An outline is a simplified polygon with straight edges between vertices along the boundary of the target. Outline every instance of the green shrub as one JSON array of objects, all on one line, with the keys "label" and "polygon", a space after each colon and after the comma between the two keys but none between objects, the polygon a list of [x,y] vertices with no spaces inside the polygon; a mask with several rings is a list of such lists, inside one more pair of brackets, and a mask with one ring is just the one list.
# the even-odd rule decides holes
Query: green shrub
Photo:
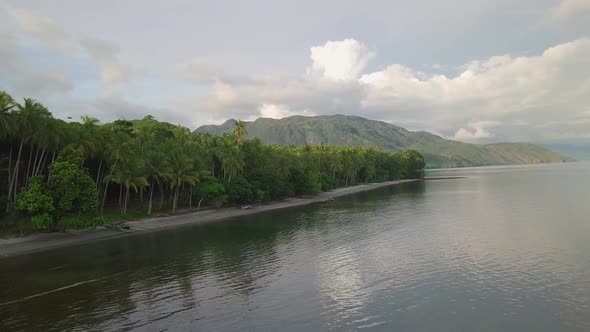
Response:
[{"label": "green shrub", "polygon": [[99,203],[98,196],[95,183],[86,169],[82,167],[82,158],[79,150],[69,147],[65,147],[60,153],[57,159],[50,168],[51,172],[49,187],[52,194],[56,210],[57,217],[70,214],[85,214],[90,215],[95,214]]},{"label": "green shrub", "polygon": [[238,176],[229,181],[225,181],[224,185],[228,203],[235,203],[240,204],[249,203],[253,202],[254,197],[250,183],[243,177]]},{"label": "green shrub", "polygon": [[34,228],[52,230],[54,218],[52,214],[55,209],[53,204],[53,200],[45,185],[42,177],[32,177],[28,188],[19,193],[16,200],[16,210],[22,212],[31,217]]},{"label": "green shrub", "polygon": [[324,191],[329,191],[336,188],[338,186],[337,181],[333,178],[325,174],[321,174],[320,176],[321,190]]},{"label": "green shrub", "polygon": [[31,219],[31,223],[34,229],[38,229],[41,230],[46,229],[51,230],[54,220],[53,216],[52,215],[48,213],[44,213],[44,214],[32,216]]},{"label": "green shrub", "polygon": [[302,171],[298,169],[294,169],[291,174],[291,181],[295,194],[299,195],[316,193],[322,191],[322,184],[320,180],[319,172],[315,171]]},{"label": "green shrub", "polygon": [[[251,184],[256,200],[261,201],[275,200],[286,197],[293,194],[292,185],[285,178],[281,177],[274,172],[257,171],[247,176],[247,181]],[[258,191],[263,191],[262,199]]]},{"label": "green shrub", "polygon": [[92,228],[103,225],[105,222],[105,218],[101,216],[94,217],[72,216],[73,217],[64,218],[64,223],[68,228],[77,229],[81,229]]},{"label": "green shrub", "polygon": [[225,189],[224,185],[220,183],[217,179],[213,178],[212,179],[208,179],[200,183],[194,188],[193,193],[193,197],[197,202],[197,203],[199,209],[203,203],[211,202],[214,206],[218,207],[223,204],[226,198],[225,193]]}]

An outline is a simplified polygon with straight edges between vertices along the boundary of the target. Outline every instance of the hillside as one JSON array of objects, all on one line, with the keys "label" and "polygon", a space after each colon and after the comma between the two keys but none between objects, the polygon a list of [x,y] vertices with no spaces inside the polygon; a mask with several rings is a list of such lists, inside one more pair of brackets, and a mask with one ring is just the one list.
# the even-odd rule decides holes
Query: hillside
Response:
[{"label": "hillside", "polygon": [[590,160],[590,146],[587,144],[568,144],[563,143],[559,144],[543,144],[542,146],[558,153],[573,157],[578,160],[586,160],[584,161]]},{"label": "hillside", "polygon": [[[252,122],[247,123],[248,138],[259,138],[265,143],[285,145],[325,144],[347,146],[375,146],[386,150],[413,149],[417,150],[425,156],[428,168],[477,166],[573,161],[573,159],[556,153],[548,149],[531,144],[523,143],[503,143],[484,145],[471,144],[455,141],[447,140],[439,136],[423,131],[413,132],[385,122],[370,120],[356,116],[335,115],[311,117],[296,116],[280,119],[260,118]],[[228,134],[235,124],[235,120],[229,120],[219,126],[211,125],[199,127],[194,131],[216,135]]]}]

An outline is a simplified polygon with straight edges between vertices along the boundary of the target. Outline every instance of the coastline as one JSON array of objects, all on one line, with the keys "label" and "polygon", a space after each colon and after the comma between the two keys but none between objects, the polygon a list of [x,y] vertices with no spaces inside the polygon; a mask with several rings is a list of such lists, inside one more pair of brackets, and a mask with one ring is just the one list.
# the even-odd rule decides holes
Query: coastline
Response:
[{"label": "coastline", "polygon": [[123,223],[128,229],[115,230],[106,228],[86,230],[76,234],[72,233],[47,233],[35,234],[19,238],[0,239],[0,259],[74,245],[102,239],[174,228],[190,225],[202,224],[221,221],[228,219],[271,211],[330,201],[336,198],[386,187],[417,181],[422,181],[422,179],[409,179],[357,185],[320,193],[309,197],[297,197],[256,205],[249,209],[241,209],[236,207],[213,210],[197,211],[169,216],[149,218],[136,221],[128,221]]}]

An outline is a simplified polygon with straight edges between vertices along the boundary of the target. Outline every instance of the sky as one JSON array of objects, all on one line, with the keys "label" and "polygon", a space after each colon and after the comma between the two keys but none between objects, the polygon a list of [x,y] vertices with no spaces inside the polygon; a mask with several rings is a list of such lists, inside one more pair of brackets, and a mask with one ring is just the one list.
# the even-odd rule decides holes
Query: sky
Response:
[{"label": "sky", "polygon": [[218,124],[230,118],[248,120],[264,117],[279,118],[292,115],[349,114],[384,121],[413,130],[426,130],[446,138],[476,143],[519,141],[542,143],[590,143],[590,0],[446,0],[382,1],[314,0],[283,1],[269,0],[230,1],[173,0],[156,1],[2,0],[0,6],[0,88],[19,100],[27,96],[39,100],[58,118],[78,120],[84,114],[106,121],[141,118],[149,114],[160,120],[195,128],[205,124]]}]

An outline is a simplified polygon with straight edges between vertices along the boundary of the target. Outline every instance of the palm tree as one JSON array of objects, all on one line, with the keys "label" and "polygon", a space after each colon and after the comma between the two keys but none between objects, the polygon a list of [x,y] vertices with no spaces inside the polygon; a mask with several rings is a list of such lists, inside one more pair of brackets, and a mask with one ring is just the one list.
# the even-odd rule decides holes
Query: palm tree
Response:
[{"label": "palm tree", "polygon": [[[146,176],[150,182],[149,186],[150,188],[150,192],[148,208],[148,214],[151,214],[153,193],[155,184],[161,184],[165,179],[169,178],[170,174],[170,167],[166,159],[166,155],[159,151],[153,151],[150,153],[148,153],[145,159],[145,166]],[[163,194],[164,196],[162,185],[161,188],[161,203],[163,200]]]},{"label": "palm tree", "polygon": [[109,175],[105,179],[105,187],[104,189],[101,207],[101,213],[104,209],[104,206],[106,199],[108,188],[108,184],[119,162],[129,159],[132,152],[131,141],[130,137],[123,132],[113,132],[111,139],[107,146],[106,153],[107,157],[111,164]]},{"label": "palm tree", "polygon": [[4,91],[0,91],[0,138],[4,139],[11,133],[13,124],[13,116],[12,112],[15,107],[15,103],[11,96]]},{"label": "palm tree", "polygon": [[243,120],[238,120],[235,124],[235,126],[232,131],[232,133],[238,143],[239,144],[243,138],[247,135],[246,124]]},{"label": "palm tree", "polygon": [[192,210],[192,206],[193,190],[194,186],[200,183],[201,181],[209,179],[212,177],[212,173],[208,170],[205,169],[203,160],[199,159],[200,158],[195,158],[194,161],[194,167],[195,183],[190,185],[189,206]]},{"label": "palm tree", "polygon": [[189,129],[180,125],[175,128],[174,132],[174,137],[177,143],[180,148],[184,148],[190,139],[191,134]]},{"label": "palm tree", "polygon": [[82,125],[79,129],[79,136],[78,147],[85,159],[91,159],[95,158],[97,153],[99,149],[100,139],[97,134],[97,130],[99,122],[99,120],[85,115],[81,117]]},{"label": "palm tree", "polygon": [[175,212],[177,207],[178,197],[181,184],[187,183],[194,186],[198,177],[198,172],[195,170],[194,163],[191,159],[180,151],[174,151],[169,159],[170,169],[170,175],[168,178],[170,185],[173,191],[174,196],[172,204],[172,211]]},{"label": "palm tree", "polygon": [[224,179],[228,179],[228,181],[231,181],[232,176],[239,175],[243,170],[245,166],[245,162],[244,157],[240,150],[239,146],[231,144],[230,140],[225,136],[221,143],[216,149],[215,153],[221,162],[222,170],[224,174]]},{"label": "palm tree", "polygon": [[[40,174],[42,170],[42,167],[47,157],[46,150],[50,147],[52,142],[52,138],[58,136],[56,125],[55,121],[46,121],[42,128],[36,135],[37,153],[33,164],[33,168],[30,176],[35,176]],[[39,153],[39,148],[42,148],[41,153],[37,159],[37,156]]]},{"label": "palm tree", "polygon": [[129,198],[130,188],[137,192],[139,187],[140,188],[148,185],[148,182],[146,178],[138,174],[141,167],[142,166],[136,163],[132,163],[126,166],[121,175],[120,180],[122,185],[126,190],[122,211],[123,214],[126,214]]},{"label": "palm tree", "polygon": [[[31,139],[41,127],[43,122],[51,116],[51,113],[44,106],[33,99],[29,98],[25,98],[23,104],[16,104],[15,122],[19,135],[21,139],[14,170],[11,180],[8,197],[10,198],[13,193],[15,198],[18,185],[18,174],[20,163],[23,145],[31,140]],[[32,158],[32,154],[30,154],[30,159]]]},{"label": "palm tree", "polygon": [[[15,106],[14,100],[6,92],[0,91],[0,139],[4,140],[8,138],[12,133],[14,120],[14,116],[12,112]],[[11,178],[12,158],[13,146],[11,142],[8,163],[8,167],[7,171],[8,175],[8,185],[10,188],[11,182]]]}]

